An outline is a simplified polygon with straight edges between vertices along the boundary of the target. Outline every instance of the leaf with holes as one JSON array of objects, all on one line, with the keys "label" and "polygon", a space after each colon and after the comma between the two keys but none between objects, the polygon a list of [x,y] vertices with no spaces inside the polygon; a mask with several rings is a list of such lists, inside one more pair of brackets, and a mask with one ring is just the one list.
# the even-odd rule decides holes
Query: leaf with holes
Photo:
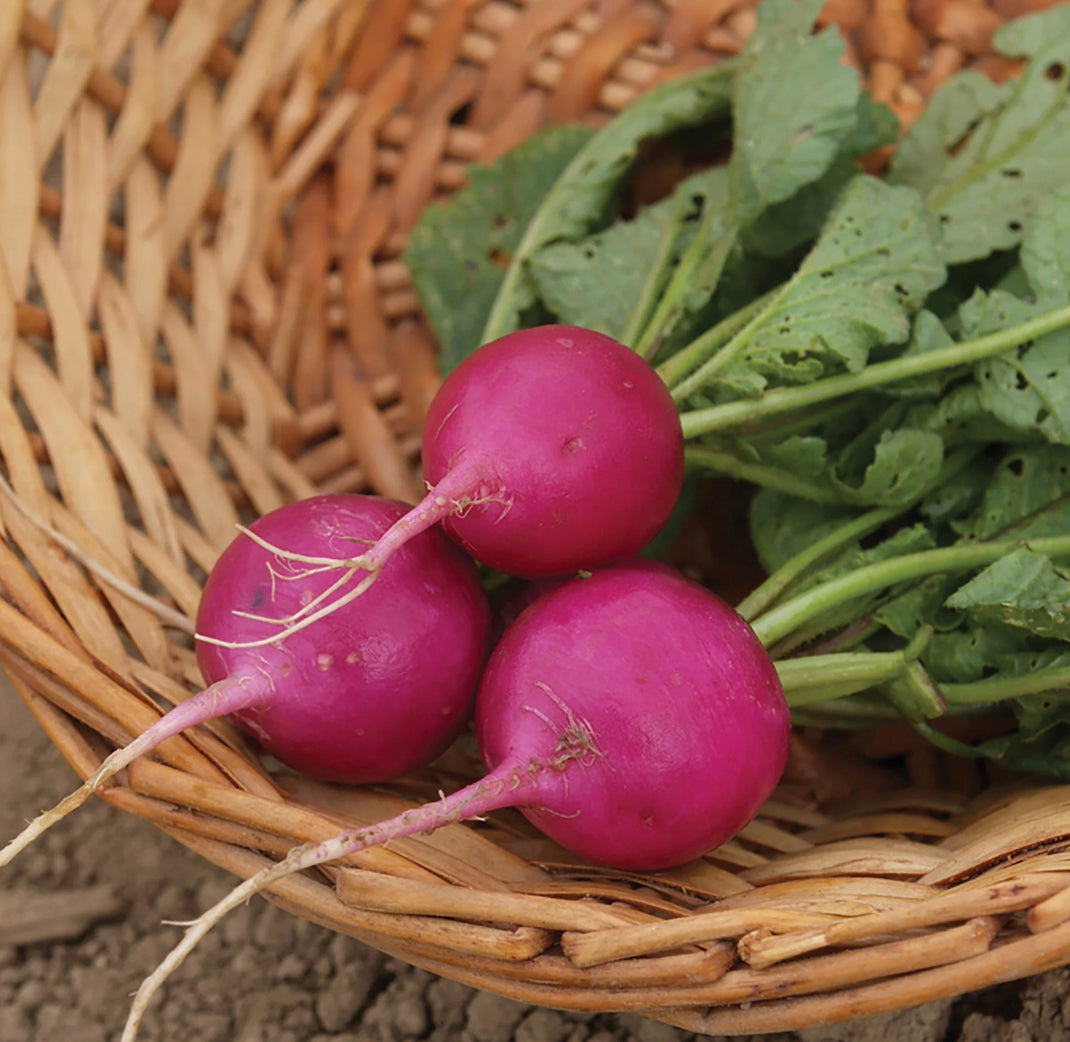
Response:
[{"label": "leaf with holes", "polygon": [[790,280],[775,294],[764,309],[736,337],[707,371],[712,381],[748,396],[759,395],[771,381],[780,384],[805,383],[837,370],[860,371],[875,346],[906,341],[911,331],[910,316],[946,275],[938,250],[936,228],[913,189],[890,186],[866,174],[855,177],[843,192],[818,241]]},{"label": "leaf with holes", "polygon": [[1070,449],[1060,446],[1039,444],[1008,448],[989,475],[981,501],[969,517],[954,523],[955,531],[978,540],[1012,536],[1024,539],[1064,534],[1070,530]]},{"label": "leaf with holes", "polygon": [[739,226],[748,225],[770,206],[783,201],[822,177],[856,128],[861,87],[857,72],[841,61],[844,49],[843,38],[832,25],[815,34],[813,25],[822,7],[820,0],[768,0],[758,8],[758,26],[741,54],[739,72],[733,83],[733,112],[736,145],[730,162],[732,206]]},{"label": "leaf with holes", "polygon": [[994,47],[1012,57],[1029,59],[1019,77],[998,86],[979,72],[963,72],[938,89],[900,144],[888,175],[891,182],[916,187],[942,224],[944,258],[950,265],[973,260],[1017,245],[1043,198],[1070,180],[1066,158],[1070,153],[1070,5],[1057,5],[1051,9],[1006,25],[994,34]]},{"label": "leaf with holes", "polygon": [[947,607],[968,612],[975,621],[982,625],[996,623],[1028,631],[1038,636],[1070,641],[1070,576],[1047,556],[1023,547],[998,560],[959,588],[946,601]]},{"label": "leaf with holes", "polygon": [[[710,211],[721,212],[727,191],[727,173],[724,167],[716,167],[683,180],[671,196],[641,208],[632,220],[620,220],[578,242],[558,242],[546,246],[531,258],[530,269],[542,301],[559,321],[581,325],[622,340],[630,326],[634,328],[633,311],[658,291],[695,236],[701,218]],[[657,281],[653,287],[647,283],[652,277]]]},{"label": "leaf with holes", "polygon": [[968,683],[980,680],[995,673],[1008,656],[1022,652],[1027,640],[1027,634],[1003,626],[995,627],[978,623],[961,614],[959,627],[935,634],[929,641],[924,651],[923,660],[933,677],[943,683]]},{"label": "leaf with holes", "polygon": [[[1018,432],[1038,432],[1044,439],[1057,444],[1070,444],[1070,367],[1065,363],[1070,356],[1070,330],[1062,329],[1033,341],[1028,341],[1001,355],[978,363],[975,367],[975,378],[979,389],[978,404],[1000,423]],[[960,310],[964,336],[975,337],[1015,325],[1043,312],[1037,302],[1028,302],[1006,292],[994,290],[990,293],[976,292]]]}]

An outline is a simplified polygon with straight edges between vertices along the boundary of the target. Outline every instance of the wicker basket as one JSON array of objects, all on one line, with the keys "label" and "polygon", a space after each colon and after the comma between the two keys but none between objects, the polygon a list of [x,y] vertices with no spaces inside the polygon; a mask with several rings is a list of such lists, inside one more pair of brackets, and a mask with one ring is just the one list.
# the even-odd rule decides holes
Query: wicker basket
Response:
[{"label": "wicker basket", "polygon": [[[0,5],[0,452],[18,501],[0,496],[0,661],[43,728],[82,777],[200,682],[183,620],[195,612],[201,580],[240,519],[317,491],[365,490],[413,498],[421,417],[437,385],[435,349],[399,257],[408,232],[427,201],[462,184],[468,162],[491,159],[547,122],[603,121],[657,81],[739,50],[754,21],[752,5],[735,0],[8,0]],[[582,1010],[630,1010],[695,1031],[720,1035],[785,1030],[905,1007],[1070,962],[1070,790],[1007,782],[913,744],[890,727],[851,741],[798,734],[791,769],[777,795],[737,839],[682,870],[638,878],[578,863],[509,813],[360,854],[338,869],[277,884],[271,898],[294,913],[461,982],[541,1005]],[[246,739],[225,722],[171,740],[100,794],[107,802],[151,821],[214,863],[245,877],[294,844],[392,814],[399,806],[472,779],[477,767],[461,748],[387,792],[340,789],[267,772]],[[992,28],[1035,2],[830,0],[825,16],[841,26],[873,92],[909,123],[936,84],[965,64],[1003,78],[1016,69],[987,50]],[[100,578],[88,559],[174,608],[173,620]],[[895,755],[907,766],[895,774],[879,762]]]}]

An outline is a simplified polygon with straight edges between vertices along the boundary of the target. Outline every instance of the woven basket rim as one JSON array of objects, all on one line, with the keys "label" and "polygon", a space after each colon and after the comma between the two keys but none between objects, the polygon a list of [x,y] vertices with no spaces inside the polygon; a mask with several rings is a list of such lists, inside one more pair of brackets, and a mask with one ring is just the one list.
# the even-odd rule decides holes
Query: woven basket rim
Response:
[{"label": "woven basket rim", "polygon": [[[603,122],[660,81],[737,53],[755,24],[754,0],[302,0],[229,0],[214,7],[187,0],[113,0],[94,6],[69,1],[0,11],[0,380],[0,455],[20,505],[1,495],[0,663],[46,733],[82,778],[200,683],[189,637],[202,581],[238,521],[318,491],[373,491],[392,498],[416,498],[421,423],[439,382],[434,341],[401,258],[408,233],[426,206],[464,184],[468,164],[492,159],[548,123]],[[271,898],[289,911],[458,982],[545,1006],[592,1011],[630,1010],[702,1034],[788,1031],[903,1008],[1070,962],[1070,788],[1050,782],[986,781],[975,768],[923,752],[892,727],[872,737],[868,751],[796,735],[796,772],[740,836],[701,862],[652,877],[605,871],[566,855],[511,812],[370,850],[328,870],[275,884]],[[476,760],[461,742],[432,767],[380,791],[329,786],[265,767],[249,738],[225,720],[170,740],[99,794],[111,805],[147,819],[209,861],[245,878],[297,843],[377,820],[475,775]],[[836,2],[824,8],[873,93],[909,124],[941,81],[965,66],[1001,79],[1017,71],[989,43],[1016,4]],[[165,618],[86,568],[87,559],[170,606]],[[889,789],[884,757],[906,756],[908,784]]]}]

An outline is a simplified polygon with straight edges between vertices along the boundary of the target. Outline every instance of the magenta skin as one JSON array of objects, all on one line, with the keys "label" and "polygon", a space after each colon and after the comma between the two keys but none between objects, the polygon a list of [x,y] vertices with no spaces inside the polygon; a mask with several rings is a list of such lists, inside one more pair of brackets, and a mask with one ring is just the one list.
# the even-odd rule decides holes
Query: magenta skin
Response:
[{"label": "magenta skin", "polygon": [[[264,686],[259,702],[232,715],[282,762],[310,776],[335,782],[366,783],[393,778],[425,765],[446,747],[468,720],[488,645],[490,613],[474,564],[436,528],[419,534],[395,553],[378,578],[357,600],[276,644],[232,650],[199,641],[197,660],[209,684],[229,678],[236,684]],[[239,535],[220,557],[205,586],[197,621],[198,633],[229,641],[249,641],[281,631],[279,626],[235,616],[235,610],[285,618],[343,574],[337,570],[290,580],[307,566],[278,558],[245,535]],[[368,495],[325,495],[286,506],[259,519],[250,528],[272,545],[306,555],[352,558],[407,511],[406,505]]]},{"label": "magenta skin", "polygon": [[668,570],[643,564],[614,567],[567,583],[533,602],[506,632],[490,658],[477,696],[476,731],[484,763],[498,777],[506,765],[530,766],[530,794],[518,790],[514,801],[533,824],[568,850],[590,860],[623,869],[651,871],[682,864],[727,841],[753,818],[780,778],[788,756],[790,714],[775,667],[752,630],[732,608],[700,586]]},{"label": "magenta skin", "polygon": [[558,576],[618,560],[640,551],[667,521],[680,493],[684,469],[683,436],[675,406],[667,387],[645,360],[610,337],[574,326],[550,325],[515,332],[478,349],[447,378],[431,405],[422,442],[425,478],[434,487],[450,470],[472,475],[473,505],[442,520],[447,533],[476,558],[506,573],[530,577]]}]

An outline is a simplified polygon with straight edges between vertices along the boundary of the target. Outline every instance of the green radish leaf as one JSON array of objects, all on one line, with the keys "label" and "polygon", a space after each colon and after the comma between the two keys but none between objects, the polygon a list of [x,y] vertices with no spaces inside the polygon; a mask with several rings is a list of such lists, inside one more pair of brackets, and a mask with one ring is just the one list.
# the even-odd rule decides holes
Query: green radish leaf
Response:
[{"label": "green radish leaf", "polygon": [[[736,306],[744,305],[778,280],[769,259],[780,260],[816,238],[844,188],[858,174],[856,156],[897,138],[898,123],[891,111],[860,92],[856,75],[841,63],[842,42],[834,32],[813,36],[810,29],[817,10],[813,4],[773,3],[762,6],[759,26],[745,50],[733,89],[734,147],[728,166],[729,196],[720,208],[707,207],[697,235],[665,286],[664,293],[634,346],[648,358],[675,351],[732,311],[740,275],[750,279],[749,270],[760,272],[759,281]],[[802,104],[796,98],[785,119],[769,120],[764,105],[778,106],[772,97],[783,88],[785,62],[792,67],[805,85]]]},{"label": "green radish leaf", "polygon": [[1005,55],[1030,58],[1020,76],[999,86],[977,72],[962,72],[938,89],[899,145],[888,175],[889,182],[916,187],[940,220],[943,233],[942,253],[948,264],[958,264],[1017,246],[1040,201],[1070,179],[1065,156],[1070,155],[1070,7],[1059,6],[1005,25],[994,35],[994,46]]},{"label": "green radish leaf", "polygon": [[1029,635],[1008,628],[980,625],[967,616],[960,616],[961,627],[950,631],[934,634],[927,645],[922,657],[931,674],[941,683],[971,683],[994,674],[1008,655],[1022,651]]},{"label": "green radish leaf", "polygon": [[763,462],[773,465],[807,478],[827,478],[830,470],[827,441],[822,437],[814,435],[796,435],[789,436],[778,442],[763,447],[760,456]]},{"label": "green radish leaf", "polygon": [[790,198],[769,205],[744,229],[743,240],[745,248],[764,257],[782,257],[816,239],[844,188],[858,174],[857,157],[881,146],[894,143],[898,139],[899,123],[893,112],[864,93],[859,95],[853,131],[841,142],[839,151],[819,178],[802,183]]},{"label": "green radish leaf", "polygon": [[[934,548],[935,542],[927,527],[921,523],[900,529],[874,546],[863,549],[858,543],[844,550],[826,565],[805,578],[794,590],[798,592],[818,586],[825,582],[847,575],[869,565]],[[841,603],[821,617],[821,622],[827,631],[848,625],[873,611],[886,601],[893,600],[914,587],[908,583],[889,600],[887,591],[874,591]]]},{"label": "green radish leaf", "polygon": [[1050,728],[1045,728],[1044,733],[1030,736],[1019,730],[984,741],[975,746],[973,752],[994,761],[1006,770],[1035,775],[1046,775],[1064,781],[1070,781],[1070,735],[1061,720],[1056,720]]},{"label": "green radish leaf", "polygon": [[858,483],[852,483],[833,474],[832,482],[849,501],[872,506],[904,506],[913,502],[934,486],[939,475],[944,456],[944,441],[933,432],[907,428],[884,430],[873,448],[872,460],[866,465]]},{"label": "green radish leaf", "polygon": [[966,612],[980,625],[1001,624],[1028,631],[1038,636],[1070,641],[1070,577],[1047,556],[1022,547],[997,561],[960,587],[946,601],[947,607]]},{"label": "green radish leaf", "polygon": [[[1070,368],[1064,362],[1070,355],[1070,330],[1062,329],[1021,345],[1017,349],[979,363],[975,367],[979,405],[1001,424],[1016,431],[1037,432],[1050,442],[1070,445]],[[984,293],[979,290],[959,309],[964,336],[973,337],[1013,326],[1043,312],[1036,302],[1026,301],[1000,290]]]},{"label": "green radish leaf", "polygon": [[[931,432],[906,428],[886,429],[871,437],[867,431],[833,458],[827,440],[817,435],[790,435],[779,442],[762,445],[759,453],[745,441],[737,441],[738,450],[753,452],[755,460],[764,466],[775,468],[785,474],[784,489],[795,488],[797,495],[820,502],[833,502],[862,506],[905,506],[916,501],[936,485],[944,459],[943,440]],[[810,490],[804,491],[803,482],[809,482]]]},{"label": "green radish leaf", "polygon": [[819,240],[795,273],[758,316],[728,345],[732,353],[714,357],[705,373],[742,396],[757,396],[771,381],[780,384],[806,383],[836,370],[861,370],[874,346],[907,341],[911,331],[910,315],[920,306],[929,292],[943,281],[945,270],[938,252],[936,226],[912,189],[891,187],[868,175],[857,175],[844,190]]},{"label": "green radish leaf", "polygon": [[616,117],[600,128],[570,161],[548,191],[535,195],[537,205],[512,255],[479,339],[484,343],[521,327],[523,314],[537,303],[537,289],[530,271],[530,261],[539,251],[553,243],[579,241],[606,224],[623,180],[632,167],[644,141],[668,135],[679,129],[709,126],[728,115],[734,63],[727,60],[707,68],[668,81],[637,98]]},{"label": "green radish leaf", "polygon": [[908,421],[912,426],[939,434],[948,448],[963,444],[971,444],[1029,442],[1029,435],[1013,429],[997,421],[982,403],[981,389],[975,382],[950,388],[935,402],[919,404],[911,411]]},{"label": "green radish leaf", "polygon": [[[953,341],[951,335],[938,317],[925,307],[915,315],[910,339],[905,350],[900,353],[900,357],[906,358],[949,346]],[[940,373],[893,382],[881,388],[881,393],[893,398],[938,400],[943,391],[946,380]]]},{"label": "green radish leaf", "polygon": [[[922,498],[918,505],[919,513],[932,528],[949,524],[974,512],[979,506],[992,471],[991,465],[983,455],[977,454],[964,466],[948,476]],[[946,451],[948,441],[944,438]]]},{"label": "green radish leaf", "polygon": [[652,261],[667,238],[678,231],[673,215],[672,200],[665,201],[641,209],[634,220],[617,222],[578,243],[562,242],[552,244],[539,251],[532,260],[530,270],[540,297],[548,309],[559,321],[587,327],[619,339],[623,334],[630,310],[641,291]]},{"label": "green radish leaf", "polygon": [[873,613],[873,619],[900,638],[909,641],[924,624],[944,628],[957,626],[961,620],[954,614],[944,609],[944,602],[956,583],[945,576],[938,575],[928,577],[879,607]]},{"label": "green radish leaf", "polygon": [[1061,331],[1056,334],[1050,334],[1033,344],[1025,345],[1011,355],[991,360],[980,366],[981,403],[998,421],[1016,430],[1036,429],[1050,442],[1066,445],[1070,443],[1070,370],[1065,363],[1070,354],[1070,331]]},{"label": "green radish leaf", "polygon": [[543,302],[560,321],[581,325],[622,340],[632,322],[633,310],[646,299],[650,275],[660,276],[654,289],[659,289],[694,237],[704,213],[722,210],[727,190],[727,172],[724,167],[715,167],[685,179],[669,197],[640,208],[633,220],[620,220],[578,242],[556,242],[545,247],[533,256],[530,269]]},{"label": "green radish leaf", "polygon": [[719,287],[727,265],[738,253],[737,228],[726,223],[723,207],[713,200],[708,200],[695,235],[682,255],[666,286],[662,295],[638,334],[636,348],[647,358],[655,358],[666,343],[695,330],[698,318],[707,309]]},{"label": "green radish leaf", "polygon": [[838,556],[836,560],[817,572],[808,580],[808,584],[816,584],[857,570],[867,565],[934,548],[936,542],[925,524],[918,523],[901,528],[874,546],[865,548],[856,545]]},{"label": "green radish leaf", "polygon": [[1039,305],[1044,309],[1060,306],[1070,301],[1070,181],[1057,189],[1040,202],[1036,212],[1036,219],[1030,222],[1021,246],[1021,269]]},{"label": "green radish leaf", "polygon": [[823,537],[832,533],[859,513],[856,509],[841,504],[819,503],[788,495],[770,488],[761,488],[752,498],[749,516],[750,537],[760,562],[767,572],[772,573],[789,560]]},{"label": "green radish leaf", "polygon": [[1067,738],[1065,729],[1070,723],[1070,700],[1066,699],[1063,691],[1053,691],[1040,694],[1020,697],[1013,700],[1013,707],[1018,723],[1018,735],[1022,741],[1032,744],[1036,739],[1048,736],[1053,731],[1057,729],[1062,731],[1061,739],[1064,744]]},{"label": "green radish leaf", "polygon": [[846,185],[858,175],[858,169],[852,156],[844,156],[835,160],[823,177],[803,186],[785,201],[771,205],[746,227],[742,234],[742,242],[745,249],[762,257],[779,258],[812,242],[817,238]]},{"label": "green radish leaf", "polygon": [[1008,535],[1027,539],[1070,532],[1070,448],[1040,444],[1017,447],[1005,452],[986,484],[979,508],[968,518],[953,525],[958,532],[975,539],[987,539]]},{"label": "green radish leaf", "polygon": [[767,0],[758,7],[758,25],[741,53],[739,71],[733,86],[734,148],[730,166],[734,218],[741,227],[750,223],[768,207],[791,197],[803,186],[818,180],[828,170],[844,143],[856,130],[861,89],[858,74],[842,62],[844,42],[834,26],[814,34],[814,25],[822,7],[822,0]]},{"label": "green radish leaf", "polygon": [[479,345],[483,326],[505,274],[505,267],[518,245],[526,227],[540,201],[578,150],[589,140],[593,132],[583,127],[558,127],[539,132],[488,167],[471,167],[467,185],[444,203],[429,205],[412,231],[404,256],[418,295],[440,345],[440,368],[447,374]]}]

